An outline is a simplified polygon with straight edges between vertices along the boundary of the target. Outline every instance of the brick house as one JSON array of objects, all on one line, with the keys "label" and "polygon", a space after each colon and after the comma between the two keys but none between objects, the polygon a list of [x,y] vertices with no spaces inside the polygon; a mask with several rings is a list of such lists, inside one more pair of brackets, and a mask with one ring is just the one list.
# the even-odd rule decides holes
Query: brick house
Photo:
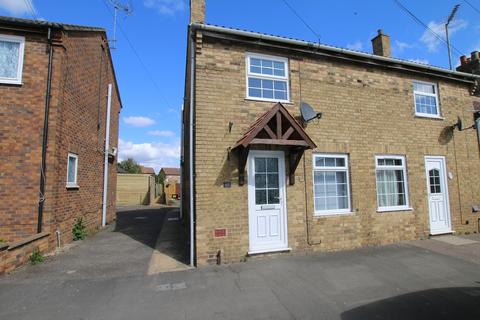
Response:
[{"label": "brick house", "polygon": [[[478,51],[469,59],[462,57],[461,72],[390,58],[390,38],[381,31],[373,40],[373,54],[365,53],[271,35],[205,24],[205,1],[190,0],[191,12],[188,39],[182,153],[183,213],[190,230],[190,254],[193,265],[240,261],[244,256],[274,252],[331,251],[417,239],[445,233],[477,232],[479,227],[480,186],[474,173],[480,169],[479,146],[476,130],[467,128],[473,124],[480,109],[480,75]],[[458,118],[463,121],[464,130],[459,131]]]},{"label": "brick house", "polygon": [[169,167],[165,167],[161,169],[159,174],[163,175],[164,179],[164,183],[165,203],[168,203],[172,199],[178,199],[181,194],[181,186],[180,181],[181,179],[180,168]]},{"label": "brick house", "polygon": [[72,227],[76,219],[81,217],[89,230],[94,230],[113,219],[115,210],[116,160],[116,150],[118,138],[118,122],[121,103],[105,29],[5,17],[0,17],[0,199],[0,274],[24,263],[35,248],[39,248],[43,253],[53,251],[56,247],[72,241]]}]

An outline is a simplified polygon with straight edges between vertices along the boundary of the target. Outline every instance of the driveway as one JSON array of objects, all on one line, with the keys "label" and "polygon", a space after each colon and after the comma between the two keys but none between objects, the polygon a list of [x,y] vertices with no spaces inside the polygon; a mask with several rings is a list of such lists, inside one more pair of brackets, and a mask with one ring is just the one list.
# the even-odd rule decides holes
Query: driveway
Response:
[{"label": "driveway", "polygon": [[[133,233],[130,237],[147,246],[129,244],[123,253],[135,261],[127,261],[128,257],[112,258],[110,250],[105,250],[104,264],[96,258],[83,261],[72,257],[87,249],[82,245],[39,266],[30,266],[16,273],[0,279],[0,319],[222,319],[480,319],[480,264],[444,252],[440,253],[426,248],[431,240],[421,243],[406,243],[344,252],[276,257],[223,266],[216,266],[177,272],[149,274],[146,264],[155,237]],[[105,239],[108,231],[103,231],[84,243],[97,242],[94,246],[111,245]],[[479,242],[467,244],[473,251],[480,250]],[[110,259],[119,259],[115,265],[109,263]],[[76,263],[59,262],[74,259]],[[455,250],[458,246],[453,245],[447,250]]]}]

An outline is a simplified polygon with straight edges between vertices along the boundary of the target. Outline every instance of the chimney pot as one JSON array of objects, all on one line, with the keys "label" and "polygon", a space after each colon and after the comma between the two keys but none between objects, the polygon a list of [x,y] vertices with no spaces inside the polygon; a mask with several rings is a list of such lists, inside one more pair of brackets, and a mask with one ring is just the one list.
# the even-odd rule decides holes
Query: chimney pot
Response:
[{"label": "chimney pot", "polygon": [[467,64],[467,57],[464,55],[463,54],[460,58],[460,62],[462,66]]},{"label": "chimney pot", "polygon": [[190,23],[204,23],[205,21],[205,14],[206,16],[205,9],[205,0],[190,0]]},{"label": "chimney pot", "polygon": [[473,51],[471,54],[471,61],[474,62],[479,60],[480,59],[480,55],[479,51]]},{"label": "chimney pot", "polygon": [[384,33],[382,29],[378,29],[378,35],[374,38],[372,40],[373,54],[376,55],[380,56],[389,57],[391,56],[391,50],[390,37]]}]

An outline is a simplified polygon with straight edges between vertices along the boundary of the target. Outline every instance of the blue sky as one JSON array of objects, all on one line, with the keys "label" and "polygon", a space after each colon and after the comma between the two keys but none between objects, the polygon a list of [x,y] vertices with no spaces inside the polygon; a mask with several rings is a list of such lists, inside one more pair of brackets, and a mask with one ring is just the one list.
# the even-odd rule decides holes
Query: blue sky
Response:
[{"label": "blue sky", "polygon": [[[186,38],[188,19],[188,0],[131,0],[134,10],[130,16],[119,15],[120,28],[117,32],[117,49],[112,52],[124,107],[121,114],[120,135],[120,158],[132,156],[142,164],[155,167],[157,171],[163,166],[178,166],[180,151],[180,116],[184,86]],[[443,67],[448,67],[446,46],[399,8],[394,0],[336,1],[287,0],[290,4],[315,31],[321,38],[322,43],[371,53],[371,41],[380,27],[391,36],[393,56]],[[207,23],[216,24],[308,40],[317,42],[317,38],[292,12],[281,0],[245,0],[239,1],[207,0]],[[0,15],[32,18],[33,14],[44,20],[105,27],[111,37],[113,22],[109,0],[67,1],[63,0],[0,0]],[[460,52],[468,55],[471,51],[480,49],[480,15],[463,0],[423,1],[399,0],[420,19],[443,37],[444,33],[443,24],[453,5],[460,3],[461,7],[450,29],[452,45]],[[480,11],[480,0],[469,0],[470,4]],[[453,49],[453,63],[457,64],[459,54]],[[29,1],[32,5],[34,13],[26,6]],[[127,35],[134,50],[130,46],[123,33]],[[134,51],[140,56],[141,63]],[[125,3],[129,0],[118,0]]]}]

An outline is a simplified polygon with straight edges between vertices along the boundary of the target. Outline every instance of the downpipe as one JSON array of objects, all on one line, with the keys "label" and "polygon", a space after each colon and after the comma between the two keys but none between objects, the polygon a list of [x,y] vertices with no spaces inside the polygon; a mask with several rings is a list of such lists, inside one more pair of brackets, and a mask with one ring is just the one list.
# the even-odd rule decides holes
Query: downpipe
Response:
[{"label": "downpipe", "polygon": [[108,190],[108,176],[109,172],[108,167],[109,143],[110,137],[110,122],[111,106],[112,84],[108,84],[107,110],[106,117],[105,145],[104,154],[104,170],[103,189],[102,212],[102,227],[106,227],[106,218],[107,204],[108,198],[107,200]]},{"label": "downpipe", "polygon": [[193,147],[194,143],[194,136],[193,132],[194,128],[194,98],[195,74],[194,76],[195,68],[195,42],[193,38],[192,28],[190,26],[189,37],[190,42],[191,40],[190,61],[190,103],[189,126],[189,155],[190,153],[189,161],[189,175],[190,185],[189,183],[190,191],[190,233],[190,266],[195,267],[195,262],[194,260],[195,256],[194,247],[195,249],[194,236],[194,217],[195,213],[194,202],[194,182],[195,184],[194,175],[194,159],[193,161],[194,153],[193,155],[194,149]]}]

